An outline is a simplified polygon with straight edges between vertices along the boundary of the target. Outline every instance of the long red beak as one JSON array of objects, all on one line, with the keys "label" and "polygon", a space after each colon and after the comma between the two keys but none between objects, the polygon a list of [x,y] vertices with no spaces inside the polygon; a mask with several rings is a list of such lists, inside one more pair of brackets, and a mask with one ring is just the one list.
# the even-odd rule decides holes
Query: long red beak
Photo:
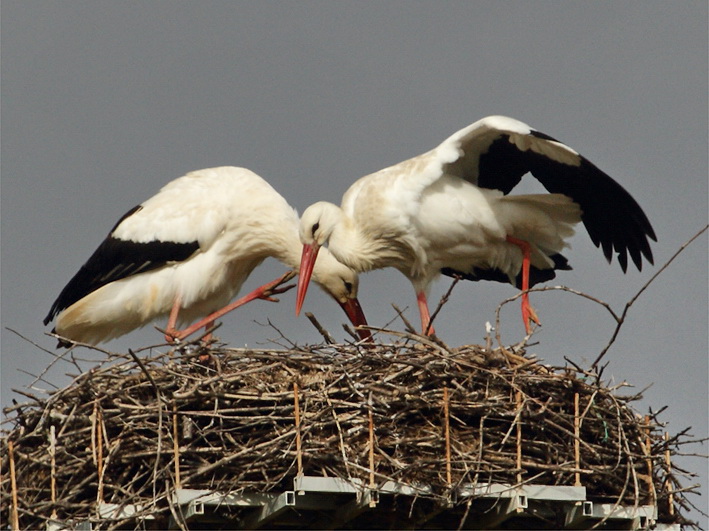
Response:
[{"label": "long red beak", "polygon": [[308,287],[320,246],[315,242],[311,244],[304,244],[302,254],[297,287],[296,308],[296,315],[299,315],[301,309],[307,292]]},{"label": "long red beak", "polygon": [[[344,303],[339,303],[342,308],[345,312],[353,325],[356,327],[368,324],[365,316],[357,298],[353,299],[349,299]],[[356,331],[361,340],[371,341],[372,335],[370,330],[362,329],[357,329]]]}]

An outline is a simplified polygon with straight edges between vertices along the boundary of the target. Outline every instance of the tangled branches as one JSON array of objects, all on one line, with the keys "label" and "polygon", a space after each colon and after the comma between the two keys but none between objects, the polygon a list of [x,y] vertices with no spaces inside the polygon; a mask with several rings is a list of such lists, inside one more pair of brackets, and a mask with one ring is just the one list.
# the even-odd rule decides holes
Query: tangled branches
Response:
[{"label": "tangled branches", "polygon": [[[43,527],[51,518],[71,522],[96,516],[101,504],[132,505],[163,520],[170,515],[170,495],[177,487],[227,492],[287,490],[296,474],[336,477],[376,486],[391,481],[412,486],[428,485],[426,496],[448,501],[459,487],[490,483],[586,486],[589,499],[628,505],[657,504],[660,522],[681,522],[686,499],[669,456],[688,439],[684,433],[665,437],[656,418],[638,416],[629,405],[641,395],[620,396],[620,386],[608,388],[595,375],[573,368],[552,369],[508,350],[468,346],[455,349],[409,340],[373,346],[325,345],[276,351],[220,348],[172,351],[137,360],[132,353],[81,375],[68,387],[55,392],[47,399],[6,409],[14,425],[2,440],[2,518],[11,522],[13,507],[22,526]],[[126,515],[105,521],[109,527],[125,524]]]}]

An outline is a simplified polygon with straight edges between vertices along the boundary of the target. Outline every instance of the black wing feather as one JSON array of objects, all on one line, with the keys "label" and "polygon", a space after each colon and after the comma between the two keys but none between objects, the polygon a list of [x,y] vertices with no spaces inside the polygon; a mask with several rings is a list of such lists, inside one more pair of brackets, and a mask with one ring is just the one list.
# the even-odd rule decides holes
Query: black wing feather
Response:
[{"label": "black wing feather", "polygon": [[[647,217],[637,202],[621,185],[586,159],[580,156],[580,165],[563,164],[531,150],[521,151],[509,140],[509,135],[505,134],[493,142],[485,153],[481,154],[479,164],[478,185],[484,188],[497,189],[507,194],[517,185],[525,173],[531,172],[549,192],[565,194],[581,206],[582,219],[592,241],[597,247],[601,247],[606,258],[610,263],[614,250],[623,271],[627,270],[627,253],[640,271],[643,255],[652,265],[653,257],[648,238],[656,241],[656,235]],[[558,142],[554,138],[533,130],[530,135],[543,139]]]},{"label": "black wing feather", "polygon": [[[450,277],[460,277],[466,280],[475,281],[494,281],[509,284],[510,282],[508,275],[499,269],[495,268],[480,268],[474,267],[470,272],[461,272],[451,268],[445,268],[441,269],[441,273]],[[551,280],[556,277],[555,270],[571,270],[572,268],[565,257],[560,254],[555,254],[548,257],[553,260],[554,264],[553,268],[545,269],[540,269],[530,265],[530,277],[529,275],[530,288],[539,283]],[[522,290],[522,273],[520,271],[515,280],[515,285],[518,289]]]},{"label": "black wing feather", "polygon": [[44,320],[45,326],[60,312],[94,291],[109,283],[134,275],[150,271],[163,266],[168,263],[184,261],[192,255],[199,247],[198,241],[183,243],[157,241],[141,243],[119,239],[111,236],[122,221],[142,208],[138,206],[126,213],[116,224],[106,238],[60,293]]}]

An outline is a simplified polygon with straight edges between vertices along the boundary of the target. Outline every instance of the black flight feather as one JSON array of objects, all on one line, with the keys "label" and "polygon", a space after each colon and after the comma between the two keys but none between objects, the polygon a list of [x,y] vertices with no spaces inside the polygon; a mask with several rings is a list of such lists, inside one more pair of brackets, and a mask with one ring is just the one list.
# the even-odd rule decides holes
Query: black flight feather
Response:
[{"label": "black flight feather", "polygon": [[183,243],[164,241],[156,241],[141,243],[115,238],[113,234],[122,221],[142,208],[137,206],[125,214],[116,224],[106,238],[60,293],[44,320],[45,325],[52,321],[57,314],[89,294],[110,283],[134,275],[150,271],[170,263],[183,261],[190,257],[199,247],[198,241]]},{"label": "black flight feather", "polygon": [[[441,269],[441,273],[450,277],[460,277],[466,280],[475,281],[494,281],[504,283],[510,283],[509,276],[498,268],[482,268],[474,267],[471,271],[465,272],[461,272],[451,268],[445,268]],[[548,281],[556,277],[555,270],[571,270],[572,268],[569,264],[567,259],[561,254],[555,254],[548,257],[553,260],[554,264],[553,268],[544,269],[540,269],[530,264],[530,274],[529,276],[530,288],[539,283]],[[522,289],[522,271],[516,277],[514,285],[519,289]]]},{"label": "black flight feather", "polygon": [[[581,207],[583,222],[593,243],[602,249],[606,258],[610,263],[614,250],[623,271],[627,270],[627,253],[640,271],[643,256],[652,264],[653,258],[648,239],[657,240],[654,230],[642,209],[634,199],[623,187],[581,155],[579,165],[564,164],[531,150],[521,151],[509,140],[509,135],[503,134],[491,144],[486,152],[480,155],[477,186],[499,190],[507,194],[517,185],[525,173],[531,172],[550,193],[560,193],[569,197]],[[544,133],[533,131],[529,134],[545,140],[559,142]]]}]

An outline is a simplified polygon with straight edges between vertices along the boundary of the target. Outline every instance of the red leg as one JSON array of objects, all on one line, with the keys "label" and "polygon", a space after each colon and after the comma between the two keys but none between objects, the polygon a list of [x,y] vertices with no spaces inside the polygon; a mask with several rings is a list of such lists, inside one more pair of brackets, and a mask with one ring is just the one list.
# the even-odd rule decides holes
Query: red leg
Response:
[{"label": "red leg", "polygon": [[211,322],[207,322],[204,326],[205,334],[202,339],[205,343],[207,343],[211,340],[212,336],[211,332],[207,333],[213,326],[214,328],[215,321],[209,321]]},{"label": "red leg", "polygon": [[421,320],[422,332],[425,335],[431,336],[435,334],[435,330],[430,321],[430,314],[425,293],[423,291],[418,293],[417,294],[417,301],[420,313]]},{"label": "red leg", "polygon": [[530,269],[531,247],[529,243],[520,239],[508,236],[507,241],[517,246],[521,249],[523,254],[522,273],[522,288],[523,292],[522,299],[522,316],[527,335],[531,333],[531,327],[530,323],[533,322],[539,325],[541,324],[535,311],[529,303],[529,297],[527,292],[529,289],[529,275]]},{"label": "red leg", "polygon": [[205,331],[213,325],[216,320],[235,309],[255,299],[261,299],[276,302],[272,295],[283,293],[294,287],[294,285],[289,285],[282,288],[277,287],[290,280],[295,274],[290,271],[281,277],[252,291],[252,292],[209,315],[196,323],[177,333],[176,339],[183,339],[194,333],[200,328],[205,327]]},{"label": "red leg", "polygon": [[166,341],[171,342],[178,338],[179,332],[176,328],[176,324],[179,311],[181,303],[181,297],[178,295],[175,299],[173,306],[170,313],[167,325],[165,332],[165,337]]}]

